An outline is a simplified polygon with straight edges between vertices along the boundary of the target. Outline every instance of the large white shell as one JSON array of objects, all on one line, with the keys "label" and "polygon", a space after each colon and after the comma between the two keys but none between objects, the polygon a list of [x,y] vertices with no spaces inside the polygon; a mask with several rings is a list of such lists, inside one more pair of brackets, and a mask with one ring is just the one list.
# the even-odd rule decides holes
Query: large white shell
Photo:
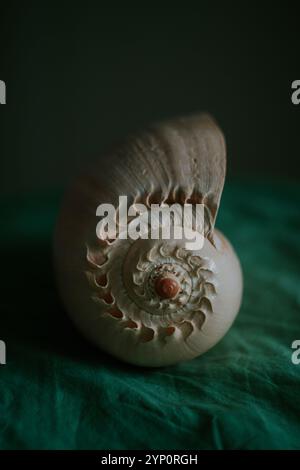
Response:
[{"label": "large white shell", "polygon": [[[205,352],[222,338],[231,325],[239,309],[242,292],[242,277],[239,262],[231,246],[222,234],[213,229],[225,178],[225,143],[221,132],[212,119],[206,115],[198,115],[159,124],[136,136],[131,137],[100,161],[93,172],[79,179],[66,197],[58,222],[55,240],[55,262],[61,294],[68,311],[77,325],[92,342],[119,358],[134,364],[150,366],[161,366],[193,358]],[[143,203],[148,207],[153,203],[193,202],[205,204],[205,240],[203,248],[198,251],[189,251],[184,248],[184,240],[125,240],[117,238],[113,243],[101,242],[96,238],[96,209],[100,203],[111,203],[117,206],[119,195],[128,195],[130,203]],[[181,287],[180,293],[174,299],[160,299],[153,288],[157,274],[162,272],[178,281]]]}]

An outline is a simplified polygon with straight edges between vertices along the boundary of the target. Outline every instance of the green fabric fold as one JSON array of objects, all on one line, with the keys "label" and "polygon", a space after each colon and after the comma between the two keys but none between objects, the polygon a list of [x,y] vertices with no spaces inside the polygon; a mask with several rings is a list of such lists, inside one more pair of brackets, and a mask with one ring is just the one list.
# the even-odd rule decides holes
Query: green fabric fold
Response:
[{"label": "green fabric fold", "polygon": [[209,352],[193,361],[160,369],[143,369],[124,364],[89,345],[74,328],[61,305],[55,286],[52,265],[52,232],[60,198],[59,194],[41,194],[2,200],[1,261],[0,339],[7,343],[7,364],[0,366],[0,449],[300,449],[300,367],[291,362],[291,343],[300,337],[300,193],[298,185],[240,183],[228,184],[225,188],[217,224],[233,244],[241,260],[244,276],[244,293],[242,307],[235,323],[223,340]]}]

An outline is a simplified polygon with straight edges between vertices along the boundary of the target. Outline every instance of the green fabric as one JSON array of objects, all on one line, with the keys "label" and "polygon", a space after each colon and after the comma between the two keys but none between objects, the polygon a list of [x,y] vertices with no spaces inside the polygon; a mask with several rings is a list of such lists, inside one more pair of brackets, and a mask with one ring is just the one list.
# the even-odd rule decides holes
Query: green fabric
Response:
[{"label": "green fabric", "polygon": [[226,185],[217,225],[232,242],[241,259],[244,275],[244,296],[241,311],[231,330],[217,346],[200,358],[176,366],[159,369],[143,369],[125,365],[89,345],[74,328],[60,304],[53,277],[51,255],[52,231],[60,197],[36,195],[2,201],[1,254],[1,289],[0,338],[7,344],[7,364],[0,366],[0,448],[5,449],[152,449],[279,449],[300,449],[300,367],[291,363],[291,341],[300,338],[300,194],[299,187],[245,183]]}]

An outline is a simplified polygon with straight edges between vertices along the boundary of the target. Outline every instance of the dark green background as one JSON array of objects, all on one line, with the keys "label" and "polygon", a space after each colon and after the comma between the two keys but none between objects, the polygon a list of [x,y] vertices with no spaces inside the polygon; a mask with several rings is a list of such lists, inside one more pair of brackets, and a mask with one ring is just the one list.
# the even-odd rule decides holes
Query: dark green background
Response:
[{"label": "dark green background", "polygon": [[299,7],[289,2],[217,2],[198,2],[180,5],[175,2],[158,6],[153,3],[127,4],[84,2],[81,7],[72,3],[39,3],[25,2],[19,6],[1,5],[0,35],[1,39],[0,78],[7,83],[7,106],[0,108],[1,156],[1,189],[7,193],[63,186],[85,163],[100,155],[102,150],[116,138],[151,121],[176,114],[204,110],[211,112],[219,122],[226,135],[228,147],[228,171],[230,175],[287,178],[300,178],[299,154],[300,148],[299,136],[300,108],[291,104],[291,82],[300,77],[299,54]]},{"label": "dark green background", "polygon": [[300,196],[299,185],[259,184],[249,183],[226,185],[217,225],[229,238],[237,250],[244,272],[244,291],[242,308],[232,328],[218,344],[203,356],[175,366],[155,369],[139,368],[124,364],[91,346],[73,327],[64,310],[56,292],[51,265],[51,239],[59,198],[53,194],[47,197],[41,193],[34,196],[2,202],[0,208],[6,222],[0,233],[1,268],[0,338],[7,342],[7,364],[0,367],[0,449],[264,449],[300,449],[300,365],[292,365],[292,341],[300,338]]}]

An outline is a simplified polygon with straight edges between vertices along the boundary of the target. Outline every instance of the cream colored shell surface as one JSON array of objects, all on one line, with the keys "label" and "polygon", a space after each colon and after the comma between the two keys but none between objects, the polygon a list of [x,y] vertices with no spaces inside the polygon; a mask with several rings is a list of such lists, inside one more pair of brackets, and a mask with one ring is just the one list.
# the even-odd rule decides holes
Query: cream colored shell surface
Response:
[{"label": "cream colored shell surface", "polygon": [[[55,264],[61,295],[71,317],[86,337],[106,351],[123,360],[134,364],[146,366],[163,366],[193,358],[205,352],[222,338],[231,325],[239,309],[242,291],[242,277],[239,262],[231,246],[222,234],[213,229],[225,178],[225,146],[222,133],[211,118],[207,114],[178,119],[153,126],[144,132],[129,138],[100,160],[93,170],[77,181],[66,197],[60,215],[55,236]],[[196,251],[186,250],[184,240],[118,239],[111,241],[100,241],[96,235],[96,209],[100,203],[112,203],[117,208],[119,195],[127,195],[130,203],[144,203],[149,210],[152,203],[201,203],[205,205],[205,239],[203,249]],[[155,283],[159,275],[174,279],[180,287],[178,294],[172,298],[160,298],[155,289]]]}]

